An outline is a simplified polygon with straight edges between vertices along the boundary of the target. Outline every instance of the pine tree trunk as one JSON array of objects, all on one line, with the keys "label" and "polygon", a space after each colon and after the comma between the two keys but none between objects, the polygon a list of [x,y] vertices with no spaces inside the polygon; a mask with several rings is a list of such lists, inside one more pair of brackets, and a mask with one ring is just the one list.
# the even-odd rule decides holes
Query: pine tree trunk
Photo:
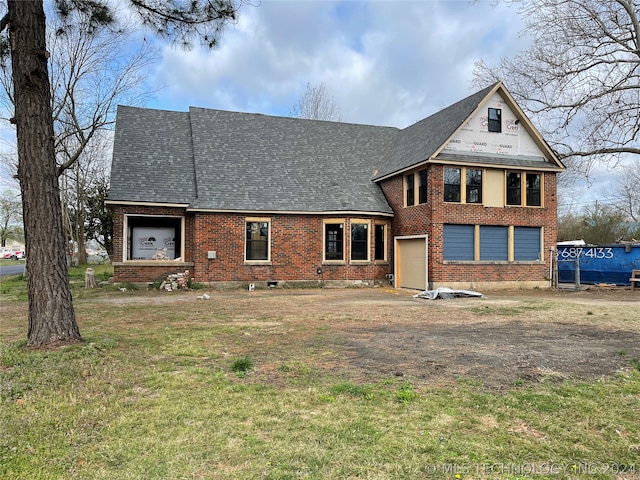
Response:
[{"label": "pine tree trunk", "polygon": [[28,318],[28,346],[34,346],[56,343],[72,343],[81,341],[80,333],[76,322],[66,264],[65,251],[65,239],[54,146],[53,124],[45,38],[45,17],[42,0],[9,0],[8,5],[11,54],[14,88],[15,118],[18,147],[18,176],[22,194],[25,241],[27,257],[29,309]]}]

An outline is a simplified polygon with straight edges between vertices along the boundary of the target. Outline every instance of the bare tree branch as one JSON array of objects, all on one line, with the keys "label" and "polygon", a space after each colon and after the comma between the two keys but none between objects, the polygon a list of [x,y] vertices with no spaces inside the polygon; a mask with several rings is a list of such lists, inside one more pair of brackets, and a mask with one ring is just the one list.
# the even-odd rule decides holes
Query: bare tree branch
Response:
[{"label": "bare tree branch", "polygon": [[632,0],[524,0],[520,5],[520,12],[526,20],[526,34],[532,38],[531,47],[510,59],[502,58],[498,65],[476,64],[474,84],[484,86],[501,78],[517,100],[561,157],[578,157],[584,160],[578,164],[586,175],[596,163],[612,164],[625,155],[636,155],[640,153],[640,23],[636,3]]},{"label": "bare tree branch", "polygon": [[297,103],[291,108],[290,112],[291,116],[298,118],[333,121],[340,121],[341,117],[339,111],[332,97],[329,96],[324,83],[314,86],[308,83],[305,91],[300,97]]}]

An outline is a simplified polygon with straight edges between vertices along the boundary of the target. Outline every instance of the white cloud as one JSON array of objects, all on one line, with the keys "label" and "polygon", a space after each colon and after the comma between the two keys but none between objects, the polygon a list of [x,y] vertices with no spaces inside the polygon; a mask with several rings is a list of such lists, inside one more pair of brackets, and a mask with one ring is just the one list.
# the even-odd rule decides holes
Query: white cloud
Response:
[{"label": "white cloud", "polygon": [[472,93],[470,86],[474,62],[482,58],[489,61],[515,54],[518,46],[525,47],[525,41],[518,36],[522,24],[515,9],[504,5],[485,2],[471,4],[465,1],[370,1],[266,1],[256,6],[242,6],[238,24],[224,31],[219,49],[211,51],[199,46],[188,52],[167,47],[162,51],[162,59],[150,78],[155,87],[165,87],[152,107],[185,110],[189,105],[230,110],[286,115],[308,85],[324,82],[342,114],[343,121],[404,127]]}]

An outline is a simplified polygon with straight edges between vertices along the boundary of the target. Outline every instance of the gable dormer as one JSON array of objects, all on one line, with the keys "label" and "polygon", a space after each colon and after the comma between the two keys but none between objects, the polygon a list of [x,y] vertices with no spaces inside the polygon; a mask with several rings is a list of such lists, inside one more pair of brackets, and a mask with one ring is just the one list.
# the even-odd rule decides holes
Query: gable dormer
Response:
[{"label": "gable dormer", "polygon": [[443,159],[463,161],[473,160],[477,163],[487,163],[491,165],[507,165],[559,171],[565,170],[563,165],[500,81],[496,84],[470,115],[431,157],[436,162]]},{"label": "gable dormer", "polygon": [[444,146],[442,151],[454,153],[510,156],[535,158],[547,160],[548,152],[544,152],[538,145],[520,118],[503,98],[499,92],[495,92],[484,102]]},{"label": "gable dormer", "polygon": [[559,172],[565,170],[563,165],[506,89],[502,82],[498,82],[400,131],[384,165],[377,171],[373,181],[377,182],[430,163],[473,163],[491,166],[507,165],[517,167],[555,171]]}]

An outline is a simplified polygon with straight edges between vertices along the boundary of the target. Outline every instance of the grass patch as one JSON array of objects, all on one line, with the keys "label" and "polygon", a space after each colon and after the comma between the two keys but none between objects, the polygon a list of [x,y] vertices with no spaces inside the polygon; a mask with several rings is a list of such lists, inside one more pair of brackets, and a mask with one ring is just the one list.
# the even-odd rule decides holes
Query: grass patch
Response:
[{"label": "grass patch", "polygon": [[6,276],[0,277],[0,294],[5,301],[14,300],[27,301],[27,279],[22,275],[12,275],[10,276]]},{"label": "grass patch", "polygon": [[[325,340],[334,327],[310,328],[314,313],[292,304],[291,312],[279,311],[277,321],[264,314],[281,303],[269,291],[261,298],[239,292],[205,302],[186,299],[172,303],[153,303],[159,292],[135,293],[152,297],[149,302],[124,302],[120,291],[111,291],[94,298],[86,297],[75,305],[85,343],[57,349],[31,350],[23,348],[25,302],[3,293],[0,335],[0,478],[59,479],[161,479],[200,478],[217,479],[454,478],[456,467],[462,478],[478,478],[476,469],[486,465],[565,465],[568,471],[553,478],[578,478],[584,465],[598,465],[598,470],[587,478],[610,478],[601,465],[626,465],[638,469],[640,426],[637,402],[640,391],[640,371],[634,358],[633,369],[599,381],[522,382],[499,392],[484,389],[482,382],[462,375],[449,384],[438,384],[426,379],[349,368],[350,351],[338,351]],[[335,314],[319,312],[328,325],[342,326],[346,318],[343,303]],[[525,478],[548,478],[534,472]],[[484,478],[507,478],[499,474]]]},{"label": "grass patch", "polygon": [[236,373],[239,376],[246,376],[254,367],[254,362],[250,357],[246,356],[242,356],[233,360],[231,367],[232,371]]}]

